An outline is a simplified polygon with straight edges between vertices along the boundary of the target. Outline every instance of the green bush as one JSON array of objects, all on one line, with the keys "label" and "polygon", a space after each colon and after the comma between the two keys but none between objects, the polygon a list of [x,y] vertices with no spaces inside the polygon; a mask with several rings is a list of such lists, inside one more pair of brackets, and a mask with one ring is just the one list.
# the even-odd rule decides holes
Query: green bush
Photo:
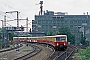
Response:
[{"label": "green bush", "polygon": [[78,56],[74,56],[80,59],[81,60],[90,60],[90,47],[85,48],[87,49],[79,49],[78,51],[79,55]]}]

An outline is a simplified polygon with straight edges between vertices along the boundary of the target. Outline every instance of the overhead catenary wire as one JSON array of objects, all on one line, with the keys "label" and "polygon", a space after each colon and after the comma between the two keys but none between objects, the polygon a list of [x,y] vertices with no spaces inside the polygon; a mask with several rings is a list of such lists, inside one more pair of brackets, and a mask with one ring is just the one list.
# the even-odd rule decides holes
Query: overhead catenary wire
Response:
[{"label": "overhead catenary wire", "polygon": [[[30,26],[31,23],[32,22],[28,23]],[[23,26],[25,26],[24,24]]]},{"label": "overhead catenary wire", "polygon": [[[13,8],[4,3],[0,1],[2,4],[12,9],[13,9]],[[14,8],[14,10],[15,10],[15,9]]]},{"label": "overhead catenary wire", "polygon": [[1,16],[5,16],[6,14],[7,18],[13,19],[10,17],[8,17],[10,16],[5,13],[6,12],[0,11],[1,12],[4,14],[0,14]]},{"label": "overhead catenary wire", "polygon": [[[0,1],[2,4],[14,10],[16,10],[10,6],[9,6],[1,1]],[[22,15],[26,16],[24,13],[20,12]],[[21,15],[20,16],[21,18]],[[29,18],[30,18],[30,17],[29,16]]]},{"label": "overhead catenary wire", "polygon": [[16,27],[8,23],[5,24],[8,24],[9,26]]},{"label": "overhead catenary wire", "polygon": [[[6,14],[6,12],[3,13],[6,15],[6,19],[7,21],[4,22],[11,22],[11,21],[15,21],[15,19],[12,19],[12,18],[16,18],[16,16],[14,16],[11,12],[11,15]],[[14,10],[16,10],[6,4],[0,1],[2,4]],[[24,14],[23,13],[19,14],[19,17],[21,17],[22,18],[21,14],[27,16]],[[27,25],[31,25],[31,22],[30,23],[27,23]],[[20,21],[20,23],[23,21],[19,20]],[[9,19],[11,19],[10,21]],[[28,21],[30,21],[29,19]],[[4,15],[3,15],[4,16]],[[12,15],[12,16],[11,16]],[[29,17],[30,18],[30,17]],[[11,26],[11,25],[10,26]]]},{"label": "overhead catenary wire", "polygon": [[[14,10],[15,10],[15,9],[2,2],[0,1],[2,4]],[[20,13],[25,16],[27,16],[21,12]],[[20,16],[22,19],[21,15]],[[29,16],[29,18],[30,18],[30,17]]]},{"label": "overhead catenary wire", "polygon": [[15,19],[15,17],[11,12],[12,17],[14,17]]},{"label": "overhead catenary wire", "polygon": [[6,14],[7,18],[13,19],[10,17],[8,17],[10,16]]},{"label": "overhead catenary wire", "polygon": [[2,12],[0,15],[3,16],[5,15],[5,12],[1,11],[0,12]]}]

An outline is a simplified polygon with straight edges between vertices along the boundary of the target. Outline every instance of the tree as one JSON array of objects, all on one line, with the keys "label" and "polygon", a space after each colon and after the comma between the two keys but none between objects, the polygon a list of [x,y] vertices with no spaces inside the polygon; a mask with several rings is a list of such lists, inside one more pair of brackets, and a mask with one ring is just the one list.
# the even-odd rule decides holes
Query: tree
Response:
[{"label": "tree", "polygon": [[11,32],[10,34],[9,32],[9,40],[13,40],[13,37],[18,35],[15,35],[15,34]]},{"label": "tree", "polygon": [[46,35],[51,36],[53,36],[53,32],[51,31]]},{"label": "tree", "polygon": [[60,26],[58,33],[56,34],[63,35],[67,35],[68,39],[68,42],[72,43],[70,44],[75,44],[75,35],[71,33],[70,29],[68,27],[62,26],[61,28]]}]

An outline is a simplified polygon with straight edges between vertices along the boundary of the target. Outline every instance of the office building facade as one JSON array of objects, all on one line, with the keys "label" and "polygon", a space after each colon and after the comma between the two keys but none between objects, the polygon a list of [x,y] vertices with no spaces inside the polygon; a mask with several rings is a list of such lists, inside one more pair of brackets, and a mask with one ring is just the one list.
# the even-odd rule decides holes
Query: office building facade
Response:
[{"label": "office building facade", "polygon": [[[58,31],[60,27],[65,26],[69,27],[72,33],[75,34],[76,41],[77,40],[79,40],[80,36],[80,28],[83,27],[84,27],[84,31],[82,28],[82,32],[89,29],[90,27],[89,28],[90,24],[90,15],[86,14],[87,15],[83,14],[85,15],[69,15],[66,13],[58,12],[56,13],[52,11],[46,11],[46,13],[45,11],[43,15],[35,15],[35,20],[32,21],[32,32],[37,32],[44,33],[48,34],[51,30],[53,33],[53,34],[57,34]],[[88,28],[85,28],[85,26],[88,26]],[[76,42],[79,43],[78,41]]]}]

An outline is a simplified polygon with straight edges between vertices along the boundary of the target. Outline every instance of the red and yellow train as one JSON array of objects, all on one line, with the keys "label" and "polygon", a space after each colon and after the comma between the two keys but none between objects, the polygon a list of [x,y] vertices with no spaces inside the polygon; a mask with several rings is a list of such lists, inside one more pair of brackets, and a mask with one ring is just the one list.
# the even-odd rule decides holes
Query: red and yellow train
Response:
[{"label": "red and yellow train", "polygon": [[26,42],[33,42],[44,43],[52,45],[56,50],[65,49],[66,49],[68,45],[67,36],[68,35],[56,35],[54,36],[49,36],[35,37],[13,37],[13,41]]}]

